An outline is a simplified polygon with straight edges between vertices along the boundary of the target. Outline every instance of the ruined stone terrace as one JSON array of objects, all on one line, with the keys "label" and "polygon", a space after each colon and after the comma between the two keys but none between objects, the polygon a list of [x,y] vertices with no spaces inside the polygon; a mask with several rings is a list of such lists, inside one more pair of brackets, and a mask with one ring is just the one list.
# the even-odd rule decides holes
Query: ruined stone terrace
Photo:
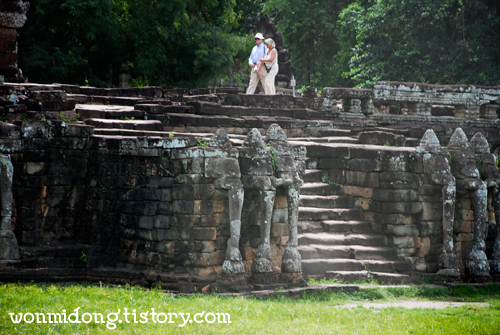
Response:
[{"label": "ruined stone terrace", "polygon": [[[477,132],[483,136],[489,153],[500,146],[499,124],[492,119],[433,115],[408,113],[408,102],[376,100],[373,92],[348,89],[324,89],[321,96],[295,98],[291,96],[242,95],[234,88],[164,90],[157,87],[122,89],[104,89],[64,85],[7,84],[1,87],[2,153],[10,155],[13,168],[13,207],[2,227],[2,263],[8,267],[0,271],[2,279],[83,279],[138,283],[148,285],[161,282],[165,288],[188,291],[221,281],[230,238],[239,235],[238,247],[246,278],[252,278],[262,236],[258,189],[246,189],[241,214],[241,234],[237,235],[231,225],[231,207],[226,189],[216,182],[222,172],[211,172],[210,159],[216,157],[245,166],[235,152],[206,147],[215,132],[224,129],[233,148],[244,149],[248,134],[254,128],[265,137],[271,125],[278,125],[302,162],[298,165],[304,184],[300,189],[297,240],[303,277],[350,279],[371,278],[393,282],[410,281],[430,275],[456,280],[469,274],[466,267],[471,251],[477,243],[476,222],[496,226],[493,205],[490,200],[479,217],[473,205],[483,194],[477,180],[489,177],[482,170],[495,168],[494,156],[484,156],[475,164],[470,152],[466,161],[481,168],[466,177],[456,165],[453,143],[458,139],[468,142]],[[289,230],[290,210],[286,192],[278,187],[275,197],[270,230],[271,250],[265,255],[272,265],[272,272],[282,277],[282,259],[291,236]],[[471,187],[445,194],[453,199],[452,219],[442,196],[454,178],[460,178]],[[452,251],[444,248],[444,241],[452,224]],[[494,236],[486,236],[492,241],[486,251],[489,259],[494,258]],[[223,173],[234,173],[234,178],[243,178],[245,173],[222,167]],[[273,166],[273,154],[267,150],[262,162]],[[489,100],[488,108],[497,108],[497,102]],[[284,276],[294,285],[295,276]]]}]

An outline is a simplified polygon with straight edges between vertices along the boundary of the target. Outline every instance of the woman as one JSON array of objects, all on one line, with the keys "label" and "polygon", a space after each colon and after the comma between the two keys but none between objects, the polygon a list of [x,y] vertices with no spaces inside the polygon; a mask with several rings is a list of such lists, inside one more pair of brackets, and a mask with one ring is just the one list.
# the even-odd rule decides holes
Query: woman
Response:
[{"label": "woman", "polygon": [[266,68],[266,70],[269,69],[267,74],[264,78],[264,89],[266,95],[276,95],[275,84],[275,78],[277,74],[279,69],[278,62],[278,54],[273,39],[268,38],[263,42],[266,44],[267,50],[264,56],[260,61]]}]

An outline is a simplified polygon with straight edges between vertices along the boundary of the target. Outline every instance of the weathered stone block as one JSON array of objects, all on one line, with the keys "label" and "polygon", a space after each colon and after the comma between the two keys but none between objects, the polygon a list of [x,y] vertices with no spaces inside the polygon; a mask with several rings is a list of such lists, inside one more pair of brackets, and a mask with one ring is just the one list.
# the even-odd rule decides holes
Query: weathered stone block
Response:
[{"label": "weathered stone block", "polygon": [[201,227],[197,228],[193,228],[193,232],[192,235],[193,239],[198,240],[211,241],[215,241],[217,233],[217,232],[216,228],[206,227]]},{"label": "weathered stone block", "polygon": [[367,187],[375,187],[373,188],[379,187],[379,174],[377,173],[365,172],[347,171],[346,174],[346,183],[350,185],[360,186]]},{"label": "weathered stone block", "polygon": [[460,220],[455,220],[454,223],[454,233],[472,233],[473,221],[467,220],[469,221],[465,221],[462,219]]},{"label": "weathered stone block", "polygon": [[[172,205],[174,213],[179,214],[194,214],[194,203],[193,201],[179,200],[173,200]],[[198,214],[200,213],[195,213]]]},{"label": "weathered stone block", "polygon": [[245,175],[254,176],[269,176],[273,175],[273,167],[270,158],[266,159],[258,158],[249,159],[245,158],[240,158],[241,174]]},{"label": "weathered stone block", "polygon": [[451,169],[447,158],[443,157],[445,156],[430,154],[428,153],[423,155],[423,161],[424,173],[440,173],[447,174],[451,173]]},{"label": "weathered stone block", "polygon": [[430,240],[428,237],[425,237],[421,238],[421,244],[417,254],[418,257],[424,257],[429,254],[431,247]]},{"label": "weathered stone block", "polygon": [[421,203],[415,202],[384,202],[382,203],[382,207],[381,209],[382,213],[393,214],[417,214],[421,212],[423,208]]},{"label": "weathered stone block", "polygon": [[136,229],[136,234],[135,236],[140,239],[142,239],[148,241],[153,241],[152,231],[150,230],[138,229],[137,231]]},{"label": "weathered stone block", "polygon": [[442,222],[440,221],[422,221],[420,227],[420,236],[423,237],[438,235],[443,233],[443,229]]},{"label": "weathered stone block", "polygon": [[414,225],[389,225],[391,224],[384,226],[383,230],[385,234],[388,234],[393,235],[398,237],[409,236],[419,236],[419,232],[418,228]]},{"label": "weathered stone block", "polygon": [[271,235],[269,236],[273,237],[288,236],[288,225],[285,223],[273,223],[271,226]]},{"label": "weathered stone block", "polygon": [[222,265],[225,259],[225,250],[220,250],[210,253],[190,253],[188,254],[190,265],[195,266],[201,266]]},{"label": "weathered stone block", "polygon": [[363,159],[359,158],[361,159],[351,159],[349,162],[349,170],[354,171],[370,172],[377,171],[381,171],[382,163],[382,162],[378,160],[368,159]]},{"label": "weathered stone block", "polygon": [[193,185],[187,184],[172,184],[171,195],[172,199],[187,200],[207,200],[212,199],[215,192],[215,188],[213,184],[197,184]]},{"label": "weathered stone block", "polygon": [[420,237],[394,237],[394,245],[399,248],[417,248],[417,250],[420,246]]},{"label": "weathered stone block", "polygon": [[246,175],[241,179],[246,191],[246,188],[250,189],[265,190],[270,190],[273,186],[271,178],[267,176],[246,176]]},{"label": "weathered stone block", "polygon": [[276,169],[277,172],[286,172],[295,171],[295,164],[294,159],[290,156],[284,156],[280,157],[278,156],[275,161]]},{"label": "weathered stone block", "polygon": [[215,213],[219,213],[228,212],[229,208],[229,204],[228,201],[220,200],[214,200],[213,203],[213,212]]},{"label": "weathered stone block", "polygon": [[422,202],[423,210],[422,221],[435,221],[442,220],[443,213],[442,212],[442,204],[440,203],[434,203],[424,202],[423,204]]},{"label": "weathered stone block", "polygon": [[154,225],[154,217],[148,216],[141,216],[139,220],[139,228],[145,229],[149,229],[149,230],[153,229]]},{"label": "weathered stone block", "polygon": [[[317,169],[323,169],[327,170],[332,169],[340,169],[344,170],[349,168],[349,159],[345,159],[325,158],[319,158],[319,160],[317,163]],[[311,168],[313,167],[308,167]]]},{"label": "weathered stone block", "polygon": [[[238,178],[224,178],[226,177],[222,178],[216,179],[214,185],[215,189],[233,190],[238,189],[242,189],[243,185],[240,179]],[[221,197],[225,196],[227,199],[227,192],[224,193],[218,192],[217,197],[214,194],[214,199],[217,200]],[[222,196],[222,194],[226,195]]]},{"label": "weathered stone block", "polygon": [[272,217],[272,222],[275,223],[286,223],[288,220],[288,209],[286,208],[282,208],[280,209],[274,209]]},{"label": "weathered stone block", "polygon": [[196,241],[196,240],[190,242],[190,249],[192,252],[211,253],[215,251],[215,242],[213,241]]},{"label": "weathered stone block", "polygon": [[171,217],[169,216],[161,215],[157,215],[153,217],[153,227],[156,229],[168,229],[169,227],[170,219]]},{"label": "weathered stone block", "polygon": [[411,189],[376,189],[373,194],[373,200],[380,201],[403,202],[416,201],[418,200],[418,196],[416,191]]},{"label": "weathered stone block", "polygon": [[352,186],[346,186],[345,185],[344,190],[345,195],[355,196],[360,197],[368,198],[372,198],[373,194],[373,188],[369,188]]},{"label": "weathered stone block", "polygon": [[39,175],[43,173],[44,165],[46,165],[42,162],[27,162],[26,165],[26,173],[29,175]]},{"label": "weathered stone block", "polygon": [[472,242],[474,239],[474,234],[468,233],[460,233],[455,235],[455,241],[458,242]]},{"label": "weathered stone block", "polygon": [[193,203],[193,214],[198,215],[209,215],[213,213],[214,205],[214,201],[206,200],[194,200]]},{"label": "weathered stone block", "polygon": [[409,225],[413,224],[413,222],[412,215],[404,214],[384,214],[376,213],[374,217],[375,221],[381,224],[405,225]]},{"label": "weathered stone block", "polygon": [[207,158],[205,161],[205,176],[211,178],[219,178],[226,177],[239,178],[241,177],[239,164],[237,159],[233,158]]}]

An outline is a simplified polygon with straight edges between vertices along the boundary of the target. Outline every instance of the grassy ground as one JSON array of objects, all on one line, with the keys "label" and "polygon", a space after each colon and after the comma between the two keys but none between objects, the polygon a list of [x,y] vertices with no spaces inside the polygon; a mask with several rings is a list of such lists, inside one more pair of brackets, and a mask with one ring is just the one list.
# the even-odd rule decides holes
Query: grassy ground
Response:
[{"label": "grassy ground", "polygon": [[[500,334],[500,286],[496,284],[477,287],[467,285],[450,288],[416,286],[392,288],[364,288],[354,293],[333,293],[314,295],[306,295],[297,299],[280,298],[265,300],[249,298],[202,295],[175,297],[155,289],[149,290],[133,287],[101,287],[92,283],[42,284],[0,284],[0,334],[88,334],[101,333],[142,334],[327,334]],[[366,301],[394,301],[407,299],[482,302],[487,302],[489,307],[465,307],[441,310],[421,309],[408,310],[401,308],[369,309],[364,308],[344,309],[336,306],[346,303],[362,303]],[[65,313],[69,323],[37,323],[36,314],[33,322],[27,323],[24,319],[14,324],[9,313],[15,318],[21,313],[42,313],[47,317],[47,313]],[[152,322],[152,307],[156,313],[171,313],[167,323]],[[217,323],[217,313],[229,313],[231,323]],[[75,316],[69,317],[78,308],[79,321],[93,319],[88,323],[70,323],[69,320],[75,321]],[[102,313],[104,323],[94,323],[95,317],[92,313]],[[160,321],[164,321],[164,315],[154,315]],[[125,307],[130,315],[123,315]],[[31,322],[29,314],[24,318]],[[89,313],[82,319],[84,313]]]}]

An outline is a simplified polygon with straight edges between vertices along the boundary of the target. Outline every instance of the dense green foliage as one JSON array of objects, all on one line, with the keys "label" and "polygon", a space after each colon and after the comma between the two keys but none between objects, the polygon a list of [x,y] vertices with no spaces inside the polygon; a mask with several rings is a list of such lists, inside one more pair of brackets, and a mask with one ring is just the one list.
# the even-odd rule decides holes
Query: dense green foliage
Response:
[{"label": "dense green foliage", "polygon": [[127,72],[132,75],[132,82],[138,85],[185,86],[193,87],[206,86],[215,75],[228,70],[233,62],[233,55],[239,44],[236,36],[228,34],[237,23],[237,16],[233,9],[235,5],[235,0],[171,0],[165,1],[143,0],[33,0],[26,25],[23,29],[19,44],[20,66],[33,82],[59,82],[85,84],[87,79],[90,85],[104,86],[116,84],[120,73]]},{"label": "dense green foliage", "polygon": [[378,80],[425,82],[439,84],[457,84],[500,85],[500,2],[492,0],[407,0],[403,1],[389,0],[145,0],[32,0],[26,26],[20,30],[19,45],[19,65],[31,82],[49,83],[54,82],[99,86],[118,86],[120,73],[128,73],[133,85],[159,85],[165,87],[205,87],[216,79],[226,77],[243,66],[254,43],[248,34],[262,13],[268,13],[282,34],[285,47],[289,50],[299,86],[371,87]]},{"label": "dense green foliage", "polygon": [[340,23],[356,22],[356,45],[349,63],[350,67],[349,77],[359,86],[370,86],[378,80],[414,81],[441,84],[469,84],[498,85],[500,81],[500,16],[489,0],[448,0],[444,1],[422,0],[380,0],[365,9],[355,3],[344,11]]},{"label": "dense green foliage", "polygon": [[326,86],[349,86],[351,82],[342,78],[342,73],[349,70],[346,59],[342,55],[339,43],[341,42],[338,36],[337,21],[340,13],[352,0],[333,1],[329,0],[292,0],[288,1],[274,0],[268,0],[264,7],[283,35],[284,44],[291,54],[291,61],[296,70],[296,75],[299,83],[303,85]]},{"label": "dense green foliage", "polygon": [[278,27],[286,39],[286,44],[290,49],[292,61],[296,67],[299,82],[320,86],[346,86],[371,87],[377,80],[411,81],[441,84],[459,84],[500,85],[500,3],[490,0],[446,0],[442,1],[424,0],[343,0],[339,1],[315,0],[294,0],[284,3],[279,0],[269,0],[266,10],[275,20]]}]

